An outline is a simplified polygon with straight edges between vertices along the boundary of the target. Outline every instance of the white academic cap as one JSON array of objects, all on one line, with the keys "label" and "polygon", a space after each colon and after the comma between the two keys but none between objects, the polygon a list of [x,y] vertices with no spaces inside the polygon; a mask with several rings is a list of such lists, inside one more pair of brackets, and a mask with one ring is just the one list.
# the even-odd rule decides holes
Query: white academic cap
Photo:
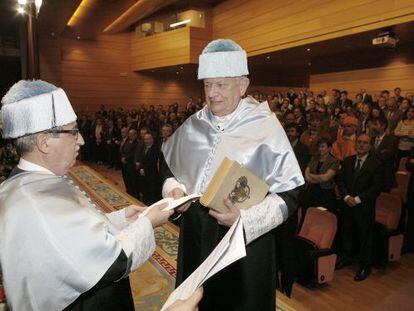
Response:
[{"label": "white academic cap", "polygon": [[63,89],[41,80],[37,80],[31,81],[21,80],[11,87],[2,100],[2,107],[1,111],[3,126],[3,138],[18,138],[27,135],[32,134],[68,124],[76,121],[77,117]]},{"label": "white academic cap", "polygon": [[232,40],[228,39],[219,39],[210,42],[205,48],[199,58],[198,77],[199,80],[209,78],[232,77],[237,77],[247,75],[249,74],[247,63],[247,53],[239,45]]}]

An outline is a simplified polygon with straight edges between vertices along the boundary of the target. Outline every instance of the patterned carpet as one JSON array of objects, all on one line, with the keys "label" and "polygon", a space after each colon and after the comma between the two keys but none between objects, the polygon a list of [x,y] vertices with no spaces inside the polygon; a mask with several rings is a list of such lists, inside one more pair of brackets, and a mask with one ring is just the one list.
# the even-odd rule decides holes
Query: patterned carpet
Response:
[{"label": "patterned carpet", "polygon": [[[172,224],[167,224],[161,227],[155,229],[155,233],[157,244],[156,250],[150,259],[141,267],[130,275],[130,279],[136,310],[159,310],[174,288],[176,272],[176,261],[178,245],[178,228]],[[103,176],[87,166],[76,166],[71,169],[68,176],[86,192],[104,211],[109,212],[114,211],[130,204],[142,205],[142,203],[121,191],[115,186],[108,183]]]}]

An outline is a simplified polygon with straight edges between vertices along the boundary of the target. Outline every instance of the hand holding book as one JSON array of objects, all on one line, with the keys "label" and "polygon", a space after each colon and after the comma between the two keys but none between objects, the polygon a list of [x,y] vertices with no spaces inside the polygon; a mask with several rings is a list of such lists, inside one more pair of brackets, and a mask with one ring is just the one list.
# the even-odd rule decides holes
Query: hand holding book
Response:
[{"label": "hand holding book", "polygon": [[219,212],[212,209],[210,209],[209,214],[216,219],[219,224],[224,226],[231,227],[235,221],[239,218],[240,214],[240,210],[233,204],[231,200],[230,200],[226,198],[222,200],[224,204],[228,209],[229,210],[226,212]]}]

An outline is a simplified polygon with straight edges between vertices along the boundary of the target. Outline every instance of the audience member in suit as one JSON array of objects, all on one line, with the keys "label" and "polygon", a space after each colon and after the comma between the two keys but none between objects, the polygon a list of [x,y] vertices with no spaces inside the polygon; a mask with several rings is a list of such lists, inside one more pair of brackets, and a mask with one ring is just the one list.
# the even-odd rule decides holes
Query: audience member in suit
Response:
[{"label": "audience member in suit", "polygon": [[299,126],[299,133],[301,133],[305,131],[306,130],[308,125],[307,126],[306,117],[305,119],[303,108],[299,107],[295,107],[293,111],[294,115],[296,119],[296,122]]},{"label": "audience member in suit", "polygon": [[157,141],[155,144],[159,147],[157,148],[161,148],[162,144],[167,141],[168,138],[172,135],[173,131],[173,129],[171,125],[169,124],[163,124],[160,130],[160,134],[157,139]]},{"label": "audience member in suit", "polygon": [[82,115],[78,125],[80,133],[81,133],[82,137],[84,137],[85,144],[81,147],[81,159],[84,161],[89,161],[91,158],[91,140],[90,142],[91,123],[88,119],[87,115]]},{"label": "audience member in suit", "polygon": [[139,174],[142,178],[143,184],[146,186],[142,188],[143,192],[143,198],[145,204],[150,205],[156,202],[161,199],[161,178],[159,173],[158,164],[160,151],[154,143],[153,135],[149,132],[143,135],[144,153],[142,157],[142,161],[139,167]]},{"label": "audience member in suit", "polygon": [[100,164],[102,164],[105,159],[105,145],[106,143],[104,139],[105,137],[105,127],[103,123],[101,118],[97,118],[95,123],[92,128],[91,132],[92,142],[92,158]]},{"label": "audience member in suit", "polygon": [[129,194],[137,198],[139,198],[137,190],[138,190],[137,180],[136,176],[137,174],[134,161],[134,156],[136,147],[138,143],[138,132],[134,129],[130,129],[128,132],[128,138],[121,146],[120,152],[122,167],[122,171],[124,179],[124,183],[128,194]]},{"label": "audience member in suit", "polygon": [[406,241],[405,250],[407,252],[414,252],[414,148],[412,148],[409,156],[406,163],[406,169],[411,173],[411,177],[408,190],[407,197],[408,202],[407,203],[407,221],[405,233],[405,237]]},{"label": "audience member in suit", "polygon": [[382,191],[387,192],[392,188],[396,186],[395,172],[396,172],[395,166],[395,162],[398,148],[398,139],[391,135],[386,133],[387,121],[384,117],[380,117],[373,121],[372,129],[377,133],[377,135],[374,140],[374,147],[373,154],[382,162],[383,168],[384,180],[383,187]]},{"label": "audience member in suit", "polygon": [[105,131],[105,135],[104,139],[106,142],[105,146],[106,148],[106,161],[109,167],[113,167],[117,165],[116,164],[118,156],[119,145],[115,144],[117,143],[115,142],[120,140],[120,132],[118,132],[116,126],[115,128],[112,120],[108,120],[107,125],[107,130]]},{"label": "audience member in suit", "polygon": [[295,123],[290,123],[285,125],[285,130],[292,147],[300,167],[303,175],[310,158],[309,151],[306,145],[302,143],[299,139],[300,133],[299,129],[299,125]]},{"label": "audience member in suit", "polygon": [[321,206],[328,209],[332,213],[336,214],[336,199],[334,178],[339,169],[339,161],[330,154],[332,144],[330,140],[322,137],[318,142],[318,155],[313,157],[306,168],[305,173],[305,179],[307,183],[304,198],[304,208],[303,219],[308,207],[316,207]]},{"label": "audience member in suit", "polygon": [[146,127],[144,127],[139,130],[139,137],[137,140],[137,144],[135,148],[134,155],[135,172],[134,176],[135,180],[136,192],[138,196],[139,199],[143,201],[143,195],[144,191],[143,190],[145,187],[145,182],[142,175],[139,172],[142,166],[142,162],[143,162],[145,156],[144,135],[150,132],[149,131]]},{"label": "audience member in suit", "polygon": [[401,96],[401,89],[400,87],[396,87],[394,90],[394,97],[397,103],[401,103],[403,101],[404,97]]},{"label": "audience member in suit", "polygon": [[362,89],[361,91],[363,99],[363,102],[366,103],[372,103],[373,101],[372,96],[369,94],[367,94],[365,89]]},{"label": "audience member in suit", "polygon": [[392,134],[390,135],[394,134],[394,131],[396,127],[400,120],[402,120],[403,115],[403,111],[399,110],[398,107],[396,99],[393,97],[389,97],[386,103],[387,108],[384,111],[385,116],[388,122],[387,133]]},{"label": "audience member in suit", "polygon": [[362,281],[371,273],[371,264],[373,236],[373,232],[375,217],[375,205],[376,199],[380,192],[382,187],[383,173],[381,162],[374,156],[370,152],[372,145],[371,138],[365,134],[360,134],[357,139],[357,154],[346,158],[343,162],[337,181],[341,196],[343,200],[342,223],[342,227],[341,232],[343,249],[337,265],[338,269],[352,262],[354,244],[358,245],[358,250],[355,257],[359,265],[359,269],[354,278],[355,281]]},{"label": "audience member in suit", "polygon": [[300,141],[307,146],[309,150],[311,155],[318,155],[317,144],[322,137],[329,138],[330,136],[322,127],[324,119],[320,113],[312,113],[310,117],[309,129],[302,133],[301,138],[300,136]]}]

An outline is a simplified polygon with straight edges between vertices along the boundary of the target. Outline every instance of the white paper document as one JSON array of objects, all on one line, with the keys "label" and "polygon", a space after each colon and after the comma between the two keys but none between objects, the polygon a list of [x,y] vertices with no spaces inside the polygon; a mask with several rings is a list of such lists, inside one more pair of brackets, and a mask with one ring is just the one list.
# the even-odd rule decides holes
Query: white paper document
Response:
[{"label": "white paper document", "polygon": [[193,194],[182,197],[178,199],[175,199],[171,197],[165,198],[151,205],[144,210],[139,216],[139,217],[143,217],[144,216],[148,213],[150,209],[157,205],[160,205],[164,203],[168,203],[168,204],[163,210],[163,211],[167,211],[175,208],[189,201],[195,200],[201,197],[201,195],[195,193]]},{"label": "white paper document", "polygon": [[207,258],[178,288],[173,291],[164,305],[161,310],[162,311],[167,308],[177,300],[181,300],[189,298],[195,291],[199,287],[209,278],[232,263],[246,256],[246,252],[243,231],[243,225],[240,216],[235,223],[231,227],[221,241]]}]

